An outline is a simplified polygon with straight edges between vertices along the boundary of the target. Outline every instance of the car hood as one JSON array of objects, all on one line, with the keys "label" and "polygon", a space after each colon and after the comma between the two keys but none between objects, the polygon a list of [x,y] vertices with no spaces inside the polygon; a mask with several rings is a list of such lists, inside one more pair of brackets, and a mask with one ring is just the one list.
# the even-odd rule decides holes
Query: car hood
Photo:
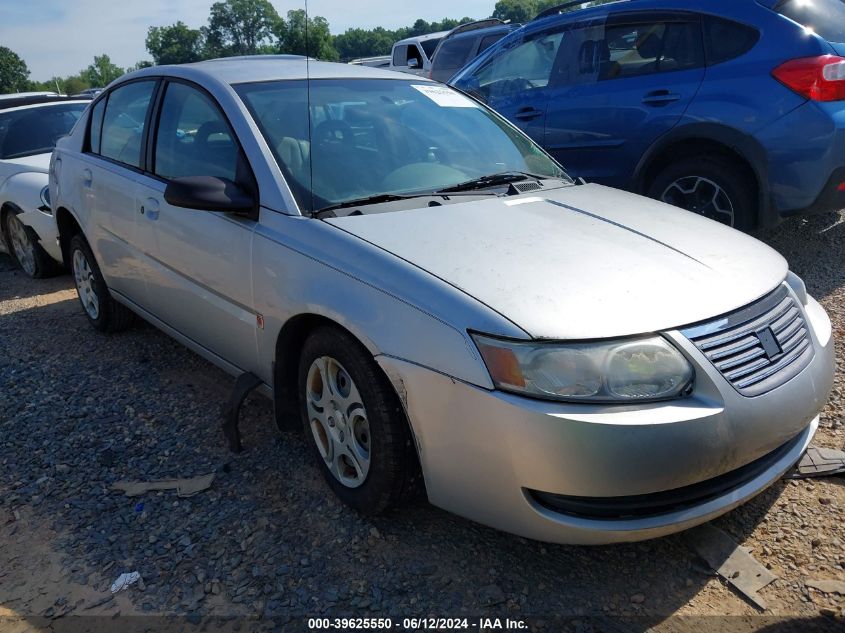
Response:
[{"label": "car hood", "polygon": [[456,287],[503,315],[532,337],[552,339],[585,339],[624,336],[671,329],[709,319],[741,307],[768,293],[786,277],[787,263],[779,254],[757,240],[715,222],[656,201],[596,184],[560,188],[538,196],[498,197],[441,206],[330,219],[330,223],[409,262]]}]

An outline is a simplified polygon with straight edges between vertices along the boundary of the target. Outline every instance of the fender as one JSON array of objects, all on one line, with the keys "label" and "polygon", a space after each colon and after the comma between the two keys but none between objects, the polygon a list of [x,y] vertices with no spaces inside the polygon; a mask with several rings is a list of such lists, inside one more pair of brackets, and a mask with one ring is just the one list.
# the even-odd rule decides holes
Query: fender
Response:
[{"label": "fender", "polygon": [[0,208],[8,202],[25,212],[36,210],[43,205],[40,195],[41,190],[48,185],[48,177],[46,173],[27,171],[14,174],[5,180],[0,187]]},{"label": "fender", "polygon": [[778,223],[778,217],[773,217],[772,206],[769,198],[768,155],[762,146],[754,137],[736,129],[718,123],[698,122],[677,127],[660,137],[644,154],[635,168],[632,183],[634,192],[645,195],[649,183],[647,181],[650,169],[660,158],[668,148],[680,142],[697,140],[717,143],[733,151],[746,161],[754,173],[758,184],[758,199],[760,203],[758,211],[759,225],[770,225]]}]

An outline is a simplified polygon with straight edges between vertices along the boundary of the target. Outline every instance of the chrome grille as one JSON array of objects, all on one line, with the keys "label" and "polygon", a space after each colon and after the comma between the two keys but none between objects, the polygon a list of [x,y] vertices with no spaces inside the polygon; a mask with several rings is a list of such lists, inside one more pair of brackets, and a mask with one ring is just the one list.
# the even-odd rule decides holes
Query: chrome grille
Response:
[{"label": "chrome grille", "polygon": [[734,387],[742,395],[752,397],[771,391],[793,378],[807,366],[813,357],[814,349],[802,311],[786,286],[782,286],[768,296],[742,309],[706,323],[688,328],[682,331]]}]

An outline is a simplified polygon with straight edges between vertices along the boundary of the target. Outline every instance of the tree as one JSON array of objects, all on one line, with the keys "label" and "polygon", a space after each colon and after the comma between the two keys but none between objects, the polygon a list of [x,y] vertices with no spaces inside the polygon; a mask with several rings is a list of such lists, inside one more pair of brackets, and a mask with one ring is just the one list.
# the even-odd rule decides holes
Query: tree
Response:
[{"label": "tree", "polygon": [[340,58],[346,60],[357,58],[390,54],[394,42],[397,38],[394,32],[389,31],[380,26],[370,30],[358,28],[352,28],[334,37],[334,46]]},{"label": "tree", "polygon": [[94,61],[88,68],[81,72],[80,76],[88,81],[91,87],[104,87],[116,79],[124,74],[124,70],[111,62],[110,57],[105,54],[99,56],[95,56]]},{"label": "tree", "polygon": [[533,19],[539,11],[538,8],[539,4],[538,0],[497,0],[492,16],[504,21],[509,20],[515,23],[526,23]]},{"label": "tree", "polygon": [[305,10],[288,10],[286,22],[280,20],[277,27],[278,47],[279,52],[285,53],[311,56],[323,60],[333,61],[339,58],[338,53],[334,46],[328,23],[324,17],[318,16],[306,18]]},{"label": "tree", "polygon": [[29,86],[29,79],[30,72],[25,62],[14,52],[6,47],[0,46],[0,93],[9,93],[26,91]]},{"label": "tree", "polygon": [[207,26],[202,29],[205,40],[205,54],[209,57],[218,57],[238,55],[252,55],[267,51],[267,47],[272,41],[273,36],[280,28],[281,18],[269,0],[226,0],[212,4]]},{"label": "tree", "polygon": [[192,29],[179,20],[174,25],[149,28],[146,40],[146,47],[156,64],[177,64],[195,62],[202,58],[203,44],[203,35],[199,29]]}]

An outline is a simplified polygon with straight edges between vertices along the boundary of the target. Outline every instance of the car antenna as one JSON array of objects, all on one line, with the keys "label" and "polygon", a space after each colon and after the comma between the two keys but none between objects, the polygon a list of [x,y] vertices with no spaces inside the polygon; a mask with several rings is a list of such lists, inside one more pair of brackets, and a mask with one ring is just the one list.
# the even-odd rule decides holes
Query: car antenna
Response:
[{"label": "car antenna", "polygon": [[309,19],[308,4],[308,0],[304,0],[305,14],[305,47],[307,110],[309,159],[309,183],[310,205],[310,215],[315,218],[313,167],[314,152],[313,154],[313,137],[311,104],[310,83],[310,46],[308,34],[308,25]]}]

